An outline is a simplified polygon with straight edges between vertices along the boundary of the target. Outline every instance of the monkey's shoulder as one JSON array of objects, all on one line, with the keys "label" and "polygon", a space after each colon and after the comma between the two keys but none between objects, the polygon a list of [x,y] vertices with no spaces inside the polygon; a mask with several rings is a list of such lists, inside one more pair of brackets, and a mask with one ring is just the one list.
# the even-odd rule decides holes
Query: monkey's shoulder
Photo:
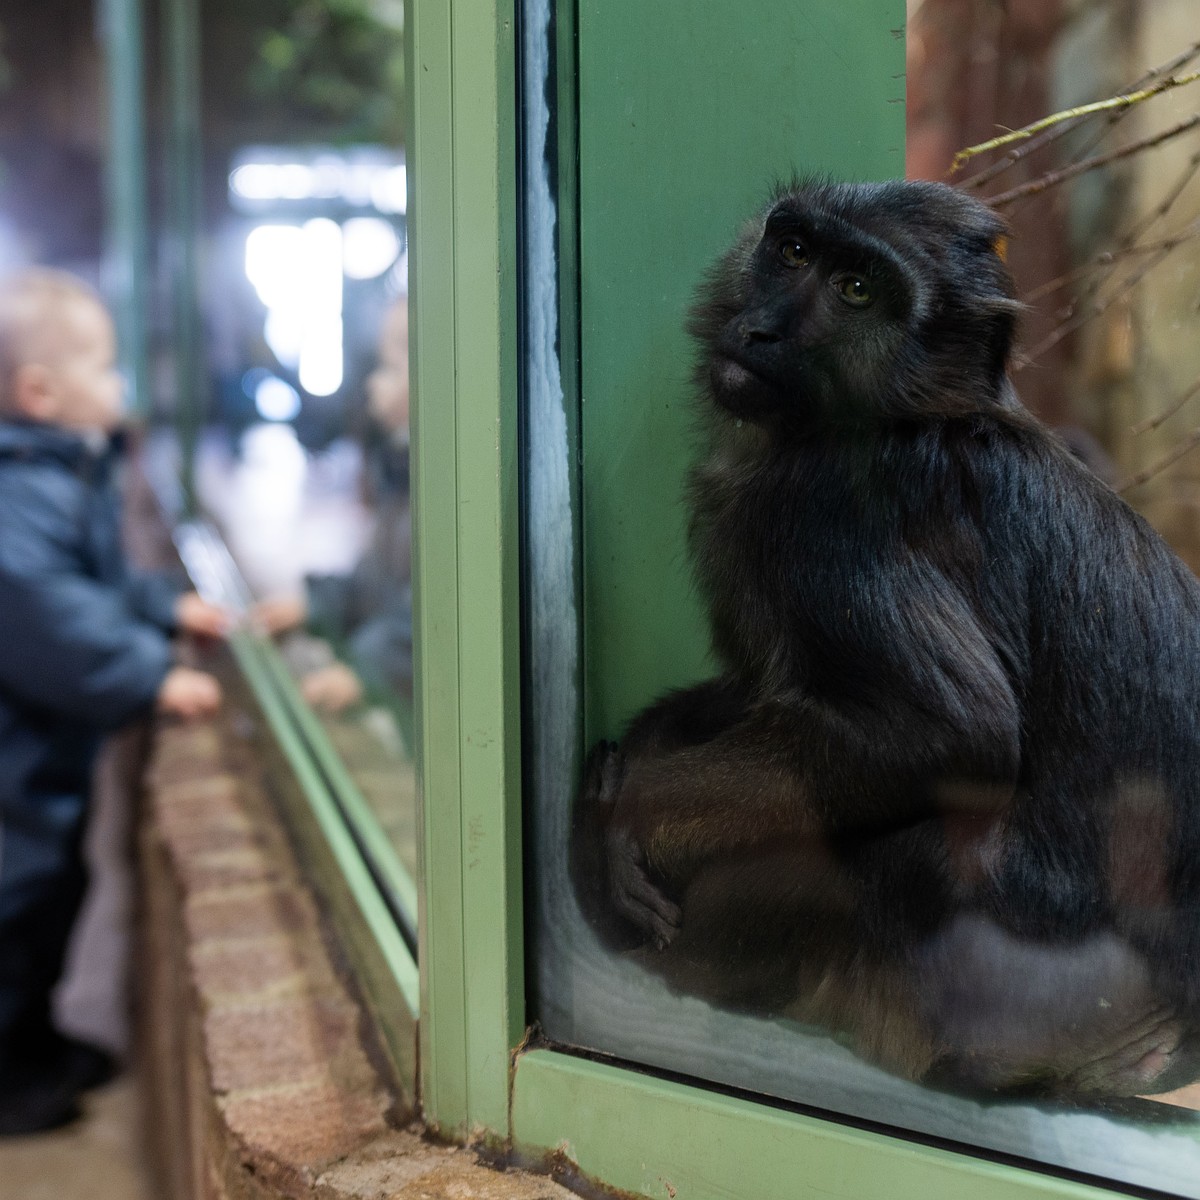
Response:
[{"label": "monkey's shoulder", "polygon": [[979,425],[966,436],[958,429],[946,439],[948,457],[955,465],[952,474],[977,501],[980,525],[1011,534],[1015,549],[1042,546],[1047,554],[1069,553],[1087,559],[1105,558],[1118,548],[1128,553],[1137,569],[1144,572],[1182,563],[1149,522],[1088,467],[1058,436],[1030,419],[1013,422],[1001,421]]},{"label": "monkey's shoulder", "polygon": [[771,588],[841,586],[848,576],[907,570],[923,559],[951,578],[982,571],[1000,578],[996,585],[1023,592],[1031,575],[1047,581],[1071,579],[1080,598],[1116,587],[1129,590],[1132,605],[1173,595],[1185,609],[1200,608],[1200,586],[1151,526],[1071,453],[1063,443],[1022,410],[960,419],[906,423],[873,430],[869,436],[814,438],[785,445],[722,445],[695,467],[690,477],[691,547],[703,583],[710,594],[757,583]]}]

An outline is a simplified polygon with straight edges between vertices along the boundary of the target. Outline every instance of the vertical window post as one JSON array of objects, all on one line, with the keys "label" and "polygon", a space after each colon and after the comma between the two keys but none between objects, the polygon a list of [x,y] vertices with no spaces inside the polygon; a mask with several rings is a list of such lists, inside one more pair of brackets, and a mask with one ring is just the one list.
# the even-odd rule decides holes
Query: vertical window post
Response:
[{"label": "vertical window post", "polygon": [[113,307],[118,330],[121,364],[127,378],[129,406],[134,413],[145,417],[149,407],[147,349],[145,319],[149,265],[142,13],[141,0],[100,0],[99,18],[106,65],[108,118],[108,153],[106,161],[107,227],[103,282]]},{"label": "vertical window post", "polygon": [[520,671],[517,482],[517,326],[515,14],[512,0],[414,0],[408,12],[408,84],[414,473],[414,571],[418,769],[422,832],[420,1063],[423,1107],[431,1125],[458,1137],[479,1129],[507,1132],[510,1060],[525,1026],[521,878]]},{"label": "vertical window post", "polygon": [[175,405],[175,416],[181,442],[182,460],[181,483],[186,511],[194,512],[194,450],[203,416],[197,257],[200,218],[201,168],[200,26],[197,0],[166,0],[163,32],[167,98],[166,157],[168,175],[166,232],[164,254],[170,275]]}]

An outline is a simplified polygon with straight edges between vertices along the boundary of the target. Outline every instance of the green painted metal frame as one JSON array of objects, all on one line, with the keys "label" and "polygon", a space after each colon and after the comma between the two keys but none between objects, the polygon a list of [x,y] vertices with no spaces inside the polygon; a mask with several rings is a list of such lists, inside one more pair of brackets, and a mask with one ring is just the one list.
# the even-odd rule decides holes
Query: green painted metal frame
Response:
[{"label": "green painted metal frame", "polygon": [[[340,812],[351,827],[364,855],[369,859],[370,866],[401,909],[405,924],[415,931],[418,906],[416,882],[405,867],[375,814],[311,708],[301,695],[290,670],[272,643],[264,642],[260,651],[262,662],[270,674],[277,694],[285,705],[312,758],[334,794]],[[408,968],[403,971],[407,995],[415,1015],[418,1003],[415,963],[411,990],[407,990]]]},{"label": "green painted metal frame", "polygon": [[412,324],[414,520],[418,785],[422,815],[423,902],[420,921],[422,1102],[429,1123],[449,1136],[507,1135],[511,1054],[524,1035],[519,706],[519,611],[517,493],[517,355],[515,15],[511,0],[414,0],[407,14]]},{"label": "green painted metal frame", "polygon": [[1096,1200],[1112,1194],[1104,1189],[847,1126],[613,1066],[536,1049],[518,1059],[513,1104],[513,1138],[520,1157],[536,1161],[552,1152],[560,1169],[566,1165],[613,1188],[663,1200],[719,1200],[785,1197],[791,1200],[956,1200],[969,1196],[976,1200]]},{"label": "green painted metal frame", "polygon": [[[398,1081],[411,1108],[416,1108],[418,1089],[417,1015],[419,1004],[418,968],[346,822],[344,799],[321,767],[296,713],[305,708],[275,647],[259,635],[239,630],[230,639],[231,653],[271,734],[274,748],[264,748],[268,762],[276,749],[287,772],[272,772],[277,799],[312,871],[312,877],[343,936],[361,986],[383,1036]],[[296,787],[279,786],[285,774]]]}]

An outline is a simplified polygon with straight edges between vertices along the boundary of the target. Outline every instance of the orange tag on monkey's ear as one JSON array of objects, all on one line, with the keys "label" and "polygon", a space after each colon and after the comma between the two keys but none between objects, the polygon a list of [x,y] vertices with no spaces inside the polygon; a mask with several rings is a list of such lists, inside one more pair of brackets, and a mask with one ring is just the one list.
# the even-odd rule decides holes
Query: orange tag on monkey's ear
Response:
[{"label": "orange tag on monkey's ear", "polygon": [[992,247],[993,251],[1000,260],[1006,263],[1007,259],[1008,239],[1007,235],[1001,234],[994,241]]}]

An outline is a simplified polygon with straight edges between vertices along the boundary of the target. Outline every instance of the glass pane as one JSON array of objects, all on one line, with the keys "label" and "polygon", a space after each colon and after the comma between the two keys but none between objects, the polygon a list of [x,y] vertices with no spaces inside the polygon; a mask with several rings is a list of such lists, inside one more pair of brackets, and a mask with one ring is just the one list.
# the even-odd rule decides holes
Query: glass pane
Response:
[{"label": "glass pane", "polygon": [[[336,4],[201,3],[195,11],[200,45],[196,313],[199,350],[195,378],[195,458],[190,467],[198,510],[218,527],[250,591],[246,618],[274,637],[303,697],[333,748],[355,813],[360,809],[386,833],[384,870],[415,876],[415,797],[412,762],[412,627],[408,453],[409,425],[405,158],[403,148],[403,6],[395,0],[354,0]],[[163,269],[171,269],[170,242],[163,245]],[[189,400],[184,381],[176,403]]]},{"label": "glass pane", "polygon": [[[572,30],[560,5],[552,34],[579,56],[526,46],[527,371],[526,556],[532,769],[534,1013],[549,1040],[857,1120],[1181,1196],[1200,1196],[1194,961],[1194,690],[1200,679],[1200,589],[1093,473],[1124,489],[1190,563],[1197,560],[1188,459],[1165,460],[1194,442],[1196,359],[1196,129],[1091,171],[1070,166],[1184,122],[1195,101],[1181,86],[1111,125],[1105,112],[976,188],[1005,219],[926,193],[916,216],[897,195],[804,192],[755,226],[704,320],[737,345],[699,365],[683,329],[706,270],[795,170],[861,180],[901,174],[899,6],[742,6],[697,28],[682,7],[583,3]],[[910,174],[943,179],[957,149],[1056,110],[1120,92],[1162,63],[1159,79],[1196,70],[1182,8],[1122,5],[1009,7],[925,0],[909,23]],[[989,354],[1014,310],[1004,294],[1005,256],[1026,305],[1011,374],[1021,397],[1070,450],[1009,408]],[[727,399],[715,453],[694,426],[715,392]],[[891,396],[898,416],[849,418],[848,406]],[[934,212],[942,240],[931,249],[913,229]],[[701,581],[688,554],[688,521],[699,524]],[[708,452],[707,470],[689,501],[684,476]],[[938,341],[989,314],[951,353]],[[807,347],[785,369],[776,345]],[[936,323],[973,296],[952,330]],[[648,711],[667,688],[691,689]],[[557,332],[535,321],[557,310]]]}]

